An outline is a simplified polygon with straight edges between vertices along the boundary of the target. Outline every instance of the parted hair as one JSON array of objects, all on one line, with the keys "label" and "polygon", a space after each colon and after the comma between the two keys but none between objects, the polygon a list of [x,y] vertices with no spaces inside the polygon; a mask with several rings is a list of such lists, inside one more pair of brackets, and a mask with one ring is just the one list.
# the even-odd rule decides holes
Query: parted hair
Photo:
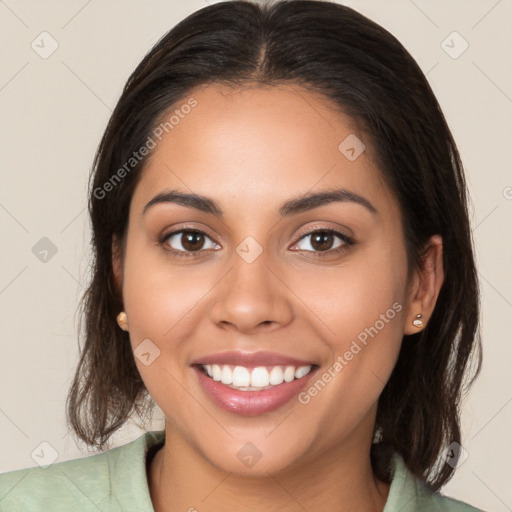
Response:
[{"label": "parted hair", "polygon": [[294,84],[320,95],[360,126],[382,175],[398,200],[404,229],[409,271],[422,268],[426,245],[432,234],[442,236],[445,278],[433,313],[422,332],[404,337],[397,362],[379,399],[371,458],[376,476],[389,483],[389,461],[393,450],[399,453],[410,471],[434,491],[449,481],[454,471],[453,464],[444,463],[447,448],[453,443],[461,444],[460,415],[462,399],[479,372],[482,359],[479,320],[479,290],[469,218],[469,205],[463,166],[447,122],[422,70],[400,42],[382,27],[352,9],[332,2],[309,0],[282,0],[273,2],[227,1],[208,6],[189,15],[159,40],[130,75],[105,130],[94,159],[89,184],[89,212],[92,230],[91,280],[80,302],[80,358],[66,402],[67,420],[80,440],[97,449],[105,449],[112,434],[136,414],[145,421],[155,406],[136,368],[128,334],[117,327],[116,316],[123,308],[121,294],[115,282],[112,261],[112,239],[125,240],[131,198],[148,157],[142,158],[114,183],[111,179],[144,144],[166,111],[186,100],[195,87],[215,83],[231,86]]}]

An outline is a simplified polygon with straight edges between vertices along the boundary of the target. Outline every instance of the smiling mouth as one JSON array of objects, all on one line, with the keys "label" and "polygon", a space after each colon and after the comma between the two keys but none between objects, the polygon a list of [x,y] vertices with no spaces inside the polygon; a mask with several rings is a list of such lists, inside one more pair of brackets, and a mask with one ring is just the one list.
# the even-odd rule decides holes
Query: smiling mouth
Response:
[{"label": "smiling mouth", "polygon": [[230,365],[228,364],[198,364],[194,365],[201,370],[205,375],[214,381],[220,382],[229,388],[240,391],[261,391],[274,388],[284,383],[288,383],[306,376],[313,370],[317,368],[317,365],[307,365],[303,366],[283,365],[250,367]]}]

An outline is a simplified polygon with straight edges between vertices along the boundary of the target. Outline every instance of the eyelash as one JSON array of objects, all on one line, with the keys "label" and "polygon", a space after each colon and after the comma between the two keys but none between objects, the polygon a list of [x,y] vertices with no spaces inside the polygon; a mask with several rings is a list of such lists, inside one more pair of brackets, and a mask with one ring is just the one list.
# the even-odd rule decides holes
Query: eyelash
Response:
[{"label": "eyelash", "polygon": [[[355,244],[355,240],[343,233],[331,228],[317,228],[304,234],[303,233],[294,245],[296,244],[308,236],[320,233],[332,234],[340,238],[345,243],[335,249],[330,249],[326,251],[305,251],[308,252],[313,253],[315,258],[321,258],[328,255],[330,256],[341,253],[348,249],[351,246]],[[204,235],[212,240],[205,232],[194,228],[183,228],[183,229],[166,234],[160,238],[159,243],[162,247],[168,239],[177,234],[190,233],[200,234]],[[179,257],[196,257],[198,253],[202,252],[201,250],[197,251],[180,251],[163,247],[165,251]]]}]

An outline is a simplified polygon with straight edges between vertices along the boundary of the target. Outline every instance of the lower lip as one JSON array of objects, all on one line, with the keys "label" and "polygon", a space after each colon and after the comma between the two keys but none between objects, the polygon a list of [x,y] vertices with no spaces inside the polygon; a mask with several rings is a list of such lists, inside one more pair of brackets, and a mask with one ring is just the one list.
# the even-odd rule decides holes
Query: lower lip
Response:
[{"label": "lower lip", "polygon": [[312,376],[318,369],[318,367],[313,368],[306,376],[288,383],[285,382],[270,389],[258,391],[241,391],[230,388],[220,382],[216,381],[209,377],[198,367],[193,367],[197,374],[202,388],[211,399],[215,403],[221,408],[226,411],[246,416],[254,416],[275,410],[290,401],[294,396],[298,395]]}]

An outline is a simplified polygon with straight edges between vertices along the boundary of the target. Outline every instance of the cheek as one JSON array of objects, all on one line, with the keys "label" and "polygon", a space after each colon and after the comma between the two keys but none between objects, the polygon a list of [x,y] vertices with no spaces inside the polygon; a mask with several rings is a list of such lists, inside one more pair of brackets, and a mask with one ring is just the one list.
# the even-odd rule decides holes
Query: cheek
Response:
[{"label": "cheek", "polygon": [[173,330],[180,324],[195,307],[208,290],[208,272],[202,267],[184,264],[177,265],[175,260],[168,259],[163,249],[152,244],[142,236],[134,235],[130,238],[129,233],[126,251],[123,287],[123,300],[129,320],[130,334],[134,343],[141,339],[148,338],[157,340],[172,339]]},{"label": "cheek", "polygon": [[294,290],[299,297],[307,297],[306,303],[311,306],[317,318],[316,324],[330,350],[331,358],[315,383],[303,395],[303,403],[310,403],[315,407],[325,407],[337,419],[332,424],[345,425],[347,409],[353,412],[352,420],[360,419],[378,398],[390,375],[398,357],[403,337],[405,305],[406,266],[405,251],[386,248],[383,244],[380,249],[359,253],[358,258],[348,259],[345,266],[315,273],[314,279],[308,279],[307,284],[298,282]]},{"label": "cheek", "polygon": [[406,309],[404,304],[407,272],[405,251],[398,243],[395,247],[381,243],[376,243],[351,255],[337,267],[316,267],[308,272],[295,269],[293,274],[289,274],[288,279],[295,294],[307,305],[317,318],[314,324],[325,327],[321,331],[329,341],[335,352],[344,352],[348,343],[376,323],[379,330],[394,338],[401,338],[403,327],[401,311]]},{"label": "cheek", "polygon": [[186,390],[186,383],[190,350],[190,342],[198,325],[198,315],[203,316],[207,314],[204,310],[204,299],[212,285],[209,280],[211,273],[193,265],[178,266],[170,263],[154,248],[148,248],[138,241],[134,241],[131,247],[127,244],[124,274],[123,293],[125,309],[128,317],[130,340],[138,370],[149,393],[157,404],[163,409],[167,417],[191,399]]},{"label": "cheek", "polygon": [[193,340],[204,342],[204,336],[196,335],[197,330],[205,331],[204,326],[208,319],[208,300],[210,292],[222,275],[210,265],[176,264],[176,260],[171,261],[160,248],[152,246],[141,237],[127,240],[124,271],[123,296],[125,310],[128,316],[130,341],[138,370],[151,396],[160,405],[168,404],[170,410],[187,401],[187,396],[182,387],[190,377],[189,361],[195,348]]}]

